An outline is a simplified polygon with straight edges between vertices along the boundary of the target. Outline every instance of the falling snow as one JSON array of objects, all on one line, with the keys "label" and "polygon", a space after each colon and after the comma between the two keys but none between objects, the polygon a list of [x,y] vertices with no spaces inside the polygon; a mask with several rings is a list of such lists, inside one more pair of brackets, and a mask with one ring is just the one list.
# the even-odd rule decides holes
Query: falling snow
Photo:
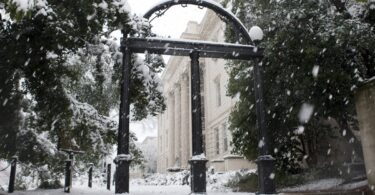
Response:
[{"label": "falling snow", "polygon": [[312,115],[314,110],[314,106],[308,103],[303,103],[301,107],[298,115],[299,119],[300,122],[303,123],[307,123],[310,119]]}]

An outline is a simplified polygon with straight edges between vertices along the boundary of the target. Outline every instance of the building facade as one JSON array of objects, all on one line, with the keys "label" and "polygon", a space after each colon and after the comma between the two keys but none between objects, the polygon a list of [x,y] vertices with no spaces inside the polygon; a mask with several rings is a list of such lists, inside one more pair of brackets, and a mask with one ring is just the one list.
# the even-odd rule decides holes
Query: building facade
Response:
[{"label": "building facade", "polygon": [[[191,103],[190,70],[190,57],[172,56],[169,60],[165,69],[162,75],[163,87],[163,92],[166,99],[167,110],[162,114],[158,116],[158,151],[157,168],[158,172],[164,172],[189,168],[188,160],[192,158]],[[224,171],[248,168],[255,168],[254,163],[249,162],[240,156],[232,155],[230,145],[231,135],[228,129],[228,117],[232,108],[236,101],[226,95],[226,86],[229,77],[225,69],[225,60],[219,59],[200,58],[201,76],[201,83],[203,134],[203,142],[205,154],[208,160],[208,165],[218,171]],[[224,36],[225,24],[211,11],[207,11],[200,24],[196,22],[189,22],[185,31],[181,36],[181,39],[201,40],[219,42],[224,42]]]}]

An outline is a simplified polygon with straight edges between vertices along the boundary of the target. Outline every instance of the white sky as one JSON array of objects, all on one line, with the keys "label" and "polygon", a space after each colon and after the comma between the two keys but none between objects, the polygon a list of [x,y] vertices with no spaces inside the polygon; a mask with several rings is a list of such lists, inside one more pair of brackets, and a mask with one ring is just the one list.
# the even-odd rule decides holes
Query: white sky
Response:
[{"label": "white sky", "polygon": [[[200,9],[196,6],[190,5],[185,8],[179,5],[177,5],[170,8],[164,15],[159,18],[157,18],[151,23],[153,26],[153,32],[161,36],[169,36],[172,38],[179,38],[182,32],[185,31],[188,21],[195,21],[200,22],[204,14],[206,9]],[[161,0],[128,0],[129,5],[131,6],[131,10],[132,14],[136,14],[141,16]]]},{"label": "white sky", "polygon": [[[170,8],[164,15],[159,18],[154,19],[151,24],[153,25],[152,31],[159,36],[175,38],[179,38],[181,34],[185,31],[188,21],[195,21],[200,23],[205,13],[206,9],[200,9],[196,6],[191,5],[183,9],[182,6],[177,5]],[[139,122],[132,122],[130,125],[130,130],[134,132],[137,136],[140,143],[148,136],[157,136],[157,122],[156,118],[149,118]],[[128,0],[128,2],[131,7],[131,13],[141,16],[161,0]],[[170,57],[165,57],[166,62]]]}]

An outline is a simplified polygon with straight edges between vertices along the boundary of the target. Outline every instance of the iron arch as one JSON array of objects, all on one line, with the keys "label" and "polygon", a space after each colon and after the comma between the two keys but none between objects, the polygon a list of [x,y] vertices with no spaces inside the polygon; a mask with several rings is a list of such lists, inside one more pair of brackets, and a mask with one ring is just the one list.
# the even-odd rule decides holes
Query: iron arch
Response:
[{"label": "iron arch", "polygon": [[[115,193],[129,193],[129,167],[132,160],[129,149],[129,124],[130,104],[129,96],[131,67],[132,67],[132,53],[144,53],[181,56],[189,56],[191,60],[190,70],[191,104],[192,157],[189,161],[190,165],[191,193],[206,193],[206,164],[207,160],[204,156],[203,145],[202,114],[200,92],[200,72],[199,57],[245,60],[256,60],[253,71],[254,77],[254,90],[256,101],[256,111],[259,136],[259,140],[263,140],[264,143],[268,143],[269,139],[265,116],[265,109],[263,101],[262,72],[262,67],[259,62],[263,55],[263,48],[258,48],[251,43],[253,43],[247,30],[240,20],[233,14],[225,9],[219,4],[212,0],[164,0],[151,8],[143,17],[148,20],[154,14],[159,18],[169,8],[176,5],[180,5],[184,6],[189,4],[207,8],[213,11],[234,27],[236,32],[245,44],[215,43],[209,41],[191,40],[178,40],[150,37],[134,37],[130,36],[128,31],[123,30],[123,38],[121,42],[121,50],[123,54],[120,113],[118,136],[118,154],[115,159],[116,167],[116,188]],[[265,144],[260,150],[260,155],[258,158],[259,194],[275,194],[275,189],[274,180],[270,176],[274,171],[274,159],[270,154],[268,144]]]},{"label": "iron arch", "polygon": [[[165,0],[153,6],[150,10],[145,13],[143,17],[147,19],[151,19],[149,18],[155,13],[160,12],[169,8],[176,5],[196,5],[200,7],[204,7],[209,9],[213,11],[217,14],[223,17],[229,21],[235,28],[240,34],[241,36],[247,44],[251,44],[252,42],[249,34],[246,28],[243,24],[235,15],[224,8],[218,3],[215,2],[211,0]],[[161,16],[162,14],[158,15]]]}]

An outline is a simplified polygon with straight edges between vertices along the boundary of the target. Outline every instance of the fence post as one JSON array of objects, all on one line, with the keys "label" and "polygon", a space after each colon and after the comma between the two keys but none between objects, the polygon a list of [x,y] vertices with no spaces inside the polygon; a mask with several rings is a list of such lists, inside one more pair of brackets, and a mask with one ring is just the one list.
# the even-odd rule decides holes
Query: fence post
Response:
[{"label": "fence post", "polygon": [[8,191],[9,193],[13,193],[14,191],[15,180],[16,172],[17,161],[18,157],[16,156],[14,156],[12,157],[11,166],[10,178],[9,182]]},{"label": "fence post", "polygon": [[111,164],[108,164],[107,167],[107,189],[110,190],[111,180]]},{"label": "fence post", "polygon": [[90,163],[89,166],[90,166],[88,174],[89,179],[88,177],[88,187],[91,188],[92,188],[92,175],[93,167],[93,163]]},{"label": "fence post", "polygon": [[69,160],[64,161],[66,162],[65,171],[65,181],[64,192],[66,193],[70,193],[71,185],[71,176],[72,176],[71,172],[72,160],[69,159]]}]

